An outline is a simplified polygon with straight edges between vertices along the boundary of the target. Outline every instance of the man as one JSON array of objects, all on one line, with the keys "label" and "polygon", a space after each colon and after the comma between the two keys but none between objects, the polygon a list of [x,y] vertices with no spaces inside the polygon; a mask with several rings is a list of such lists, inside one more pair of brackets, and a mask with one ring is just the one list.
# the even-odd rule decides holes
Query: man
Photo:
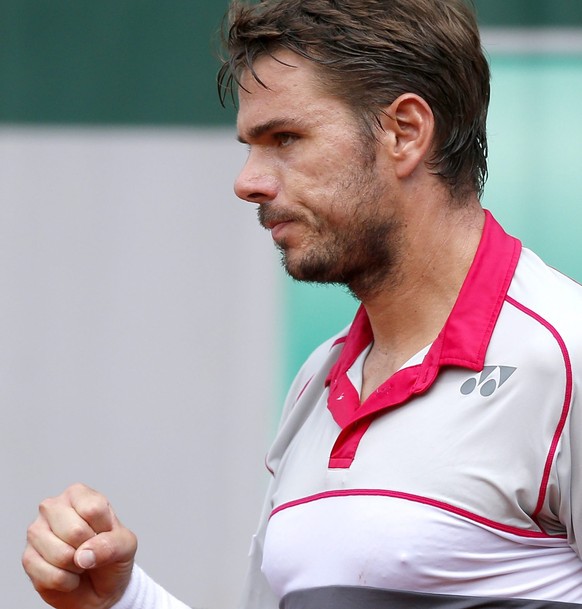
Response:
[{"label": "man", "polygon": [[[233,5],[228,41],[229,58],[218,76],[223,97],[235,85],[239,95],[238,138],[249,147],[249,158],[234,187],[239,198],[258,204],[260,223],[271,232],[288,272],[299,280],[344,283],[363,303],[350,327],[318,348],[301,369],[290,391],[279,431],[267,459],[273,477],[253,549],[243,608],[476,607],[557,608],[582,606],[582,535],[581,406],[578,396],[582,360],[581,287],[548,267],[505,232],[478,202],[486,174],[485,123],[489,98],[489,75],[473,14],[461,0],[267,0],[255,6]],[[184,608],[133,564],[136,542],[99,493],[78,485],[41,505],[39,518],[30,528],[23,564],[43,599],[61,609]]]}]

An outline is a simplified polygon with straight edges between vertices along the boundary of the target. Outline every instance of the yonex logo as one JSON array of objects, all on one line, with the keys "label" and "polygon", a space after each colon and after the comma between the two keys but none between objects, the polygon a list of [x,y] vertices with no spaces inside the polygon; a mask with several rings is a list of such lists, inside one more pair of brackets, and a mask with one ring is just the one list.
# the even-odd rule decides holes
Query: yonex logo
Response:
[{"label": "yonex logo", "polygon": [[468,395],[472,393],[478,388],[480,393],[483,397],[489,397],[509,379],[515,371],[516,367],[504,366],[486,366],[478,377],[473,377],[464,382],[459,391],[464,395]]}]

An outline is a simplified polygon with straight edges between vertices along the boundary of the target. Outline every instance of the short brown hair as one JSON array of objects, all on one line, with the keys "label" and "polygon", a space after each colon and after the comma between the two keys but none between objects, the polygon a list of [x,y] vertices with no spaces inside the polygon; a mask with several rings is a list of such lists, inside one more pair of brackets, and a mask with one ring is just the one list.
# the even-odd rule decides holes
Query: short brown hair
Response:
[{"label": "short brown hair", "polygon": [[460,196],[470,190],[481,194],[487,175],[486,121],[490,92],[489,66],[482,50],[475,14],[463,0],[260,0],[253,4],[240,0],[232,0],[225,40],[227,56],[218,74],[219,95],[223,104],[239,80],[242,72],[248,68],[257,79],[253,64],[256,58],[280,49],[290,50],[313,61],[319,68],[323,81],[330,92],[345,102],[371,125],[371,117],[377,122],[382,109],[389,105],[401,94],[409,92],[419,95],[429,104],[435,117],[435,133],[430,168],[449,183],[453,192]]}]

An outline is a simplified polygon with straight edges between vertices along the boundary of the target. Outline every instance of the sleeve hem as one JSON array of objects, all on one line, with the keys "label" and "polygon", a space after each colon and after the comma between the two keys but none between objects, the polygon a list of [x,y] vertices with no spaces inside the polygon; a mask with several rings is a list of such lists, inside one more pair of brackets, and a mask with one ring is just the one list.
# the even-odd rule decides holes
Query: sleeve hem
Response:
[{"label": "sleeve hem", "polygon": [[130,581],[123,595],[119,601],[110,608],[113,609],[191,609],[174,597],[161,586],[152,579],[136,564],[134,565]]}]

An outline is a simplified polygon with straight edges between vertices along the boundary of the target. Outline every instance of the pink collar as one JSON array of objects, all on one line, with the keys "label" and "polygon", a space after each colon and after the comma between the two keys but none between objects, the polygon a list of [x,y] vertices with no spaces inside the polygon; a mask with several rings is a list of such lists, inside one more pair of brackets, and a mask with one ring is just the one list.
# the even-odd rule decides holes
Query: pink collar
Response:
[{"label": "pink collar", "polygon": [[360,307],[350,328],[339,358],[326,379],[326,384],[329,388],[328,407],[336,421],[342,429],[356,425],[391,407],[402,404],[412,396],[426,391],[432,385],[442,366],[456,366],[478,371],[483,368],[486,351],[517,265],[521,251],[521,242],[506,234],[490,213],[485,211],[486,217],[482,237],[473,262],[449,317],[421,364],[400,370],[385,382],[361,405],[358,394],[347,377],[347,372],[363,349],[372,341],[373,335],[365,308]]}]

